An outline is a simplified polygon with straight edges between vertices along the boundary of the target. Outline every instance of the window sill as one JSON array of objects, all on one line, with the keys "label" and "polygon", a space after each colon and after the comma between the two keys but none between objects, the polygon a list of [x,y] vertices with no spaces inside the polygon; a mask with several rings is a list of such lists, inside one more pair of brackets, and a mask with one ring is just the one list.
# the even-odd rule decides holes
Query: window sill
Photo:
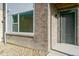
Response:
[{"label": "window sill", "polygon": [[53,46],[52,45],[52,50],[58,51],[62,53],[72,55],[79,56],[79,46],[73,45],[63,43],[59,43],[57,44]]},{"label": "window sill", "polygon": [[11,32],[6,32],[7,35],[13,35],[18,36],[16,35],[21,36],[25,36],[34,37],[34,33],[23,33]]}]

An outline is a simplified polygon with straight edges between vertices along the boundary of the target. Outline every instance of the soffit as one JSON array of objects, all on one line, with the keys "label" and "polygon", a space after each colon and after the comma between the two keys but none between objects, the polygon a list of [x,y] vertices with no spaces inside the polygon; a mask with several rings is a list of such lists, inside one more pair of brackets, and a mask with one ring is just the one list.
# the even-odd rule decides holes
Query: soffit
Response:
[{"label": "soffit", "polygon": [[79,7],[79,4],[77,3],[52,3],[51,6],[53,6],[54,4],[55,8],[59,9],[63,9],[70,8]]}]

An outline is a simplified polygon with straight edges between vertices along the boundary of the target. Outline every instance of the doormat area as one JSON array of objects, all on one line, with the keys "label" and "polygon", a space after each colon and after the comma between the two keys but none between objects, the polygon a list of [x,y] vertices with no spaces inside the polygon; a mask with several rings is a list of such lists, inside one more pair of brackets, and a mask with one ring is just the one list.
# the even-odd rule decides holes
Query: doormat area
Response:
[{"label": "doormat area", "polygon": [[45,51],[43,51],[35,49],[27,48],[15,45],[7,43],[5,46],[1,41],[0,43],[0,55],[3,56],[46,56],[48,53]]}]

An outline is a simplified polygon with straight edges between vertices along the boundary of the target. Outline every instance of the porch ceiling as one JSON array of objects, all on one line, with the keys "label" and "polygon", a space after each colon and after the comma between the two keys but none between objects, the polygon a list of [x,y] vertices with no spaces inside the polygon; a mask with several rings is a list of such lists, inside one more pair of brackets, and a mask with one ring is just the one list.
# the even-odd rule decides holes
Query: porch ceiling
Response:
[{"label": "porch ceiling", "polygon": [[53,5],[58,9],[63,9],[75,7],[78,7],[79,5],[78,3],[51,3],[51,5]]}]

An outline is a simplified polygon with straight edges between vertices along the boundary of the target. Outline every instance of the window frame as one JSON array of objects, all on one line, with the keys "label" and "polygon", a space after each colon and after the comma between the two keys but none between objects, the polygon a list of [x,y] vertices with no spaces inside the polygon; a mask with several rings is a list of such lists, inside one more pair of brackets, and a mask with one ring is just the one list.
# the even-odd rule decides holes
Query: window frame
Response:
[{"label": "window frame", "polygon": [[[12,35],[25,36],[27,36],[34,37],[35,29],[35,4],[33,2],[33,9],[31,9],[33,12],[33,32],[32,33],[28,32],[23,33],[25,32],[12,32],[12,24],[11,24],[11,25],[10,31],[6,31],[9,30],[7,28],[7,26],[6,27],[6,30],[5,34]],[[17,12],[15,13],[10,14],[10,20],[11,18],[12,19],[12,17],[11,15],[18,14]],[[7,21],[8,21],[7,18],[8,13],[7,15],[6,13],[6,25],[7,25]],[[7,13],[7,3],[6,5],[6,11]],[[23,11],[19,12],[19,13],[23,13]],[[30,11],[29,9],[27,12]],[[11,23],[13,22],[12,21],[11,19]],[[25,10],[24,12],[26,12]]]},{"label": "window frame", "polygon": [[[64,43],[59,43],[57,42],[58,39],[55,40],[55,39],[52,39],[52,30],[51,30],[51,24],[52,22],[51,22],[51,7],[50,4],[48,4],[48,14],[49,16],[48,16],[48,50],[50,53],[53,53],[53,51],[59,52],[57,52],[65,55],[76,55],[76,56],[79,55],[79,46],[76,46],[76,45],[71,45],[71,44],[64,44]],[[78,13],[77,13],[77,21],[78,21],[78,19],[79,19],[78,16],[79,16],[79,14],[78,13],[79,13],[79,9],[77,7]],[[79,27],[77,26],[77,27]],[[77,25],[78,25],[78,24]],[[78,29],[78,28],[77,29]],[[78,34],[78,33],[77,34]],[[53,41],[52,41],[53,40]]]}]

